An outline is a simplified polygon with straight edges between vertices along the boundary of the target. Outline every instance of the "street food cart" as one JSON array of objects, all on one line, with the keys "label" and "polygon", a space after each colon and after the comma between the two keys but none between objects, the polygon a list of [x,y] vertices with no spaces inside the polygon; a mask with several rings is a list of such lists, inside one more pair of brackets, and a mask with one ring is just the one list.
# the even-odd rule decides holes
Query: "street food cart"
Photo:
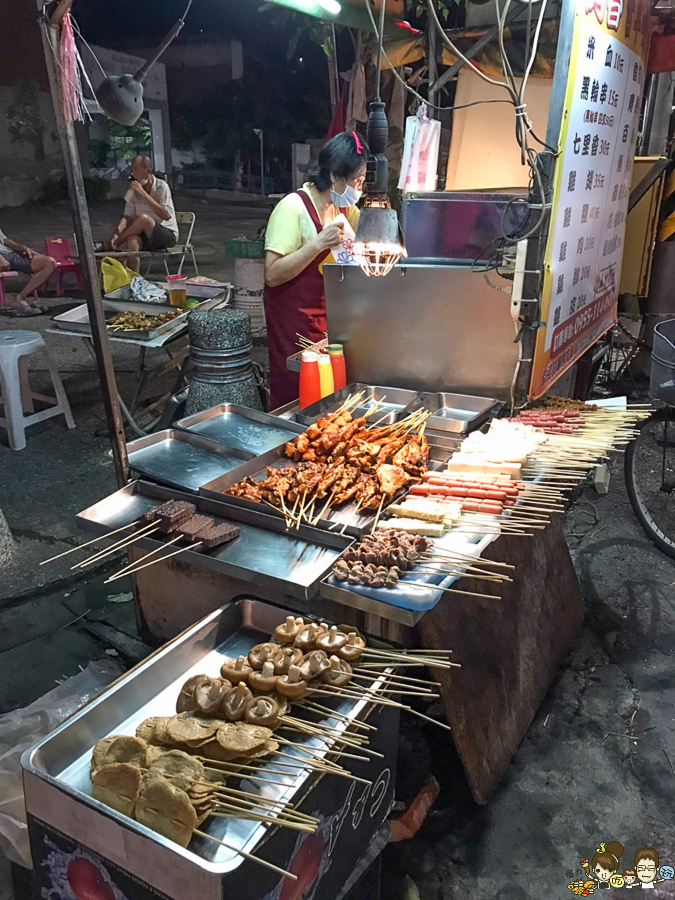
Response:
[{"label": "street food cart", "polygon": [[[174,429],[124,446],[113,400],[109,413],[120,490],[78,514],[78,523],[96,535],[114,537],[131,561],[119,574],[132,574],[139,631],[158,651],[23,757],[33,851],[46,889],[77,877],[95,881],[108,896],[291,899],[310,889],[316,900],[341,897],[366,848],[385,821],[393,795],[399,714],[427,715],[409,703],[390,703],[392,668],[424,664],[437,686],[448,730],[477,803],[489,801],[583,621],[579,586],[560,525],[561,499],[621,438],[641,414],[564,409],[552,419],[494,424],[505,403],[511,412],[545,393],[614,322],[625,211],[648,39],[648,19],[640,3],[610,4],[585,8],[567,1],[563,5],[547,141],[540,197],[529,191],[524,207],[542,226],[515,240],[523,222],[504,223],[522,205],[516,194],[406,197],[403,221],[410,253],[386,278],[367,278],[356,266],[325,266],[327,317],[331,340],[343,342],[351,386],[312,412],[291,406],[274,416],[221,407],[177,423]],[[347,759],[338,788],[308,769],[283,779],[268,799],[313,817],[316,829],[304,842],[270,822],[227,830],[219,819],[209,819],[184,847],[92,797],[93,749],[116,733],[130,737],[150,719],[170,717],[190,678],[203,666],[210,680],[229,659],[276,634],[286,618],[339,641],[361,641],[373,658],[370,688],[324,715],[335,724],[319,735],[295,724],[326,758],[364,744],[353,732],[374,726],[369,764]],[[259,483],[297,480],[312,427],[320,437],[331,417],[348,413],[368,435],[372,460],[361,472],[380,481],[380,505],[318,503],[313,484],[284,505],[284,491],[260,493]],[[395,510],[428,488],[430,494],[485,498],[491,522],[480,519],[482,501],[459,502],[456,523],[413,551],[413,582],[405,558],[368,582],[355,564],[374,552],[367,536],[396,531]],[[209,530],[230,535],[224,543],[176,543],[154,521],[164,502],[207,520]],[[499,456],[499,437],[522,432],[533,439],[507,491],[501,477],[515,465],[508,454]],[[415,476],[379,449],[393,434],[423,451]],[[507,263],[498,266],[474,248],[496,228],[510,235]],[[104,329],[94,296],[93,336],[105,367]],[[400,486],[385,492],[382,468],[404,472]],[[469,210],[474,228],[453,231],[453,218]],[[87,221],[79,228],[82,246],[90,244]],[[494,496],[513,498],[494,513]],[[375,408],[379,419],[371,429],[364,423]],[[452,548],[461,531],[464,557]],[[128,482],[127,459],[139,478]]]}]

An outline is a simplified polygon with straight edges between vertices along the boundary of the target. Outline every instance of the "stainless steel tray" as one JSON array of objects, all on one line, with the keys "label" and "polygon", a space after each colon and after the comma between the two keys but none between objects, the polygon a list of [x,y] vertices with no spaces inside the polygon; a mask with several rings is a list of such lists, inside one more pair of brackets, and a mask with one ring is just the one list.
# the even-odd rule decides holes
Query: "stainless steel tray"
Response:
[{"label": "stainless steel tray", "polygon": [[[261,505],[236,497],[224,494],[225,490],[245,477],[249,477],[260,480],[267,476],[266,467],[278,468],[298,465],[284,455],[284,447],[280,446],[229,472],[200,487],[201,495],[240,509],[260,510]],[[332,509],[316,524],[319,529],[338,529],[339,524],[344,527],[338,531],[352,537],[361,537],[372,528],[377,512],[355,513],[356,503],[350,503],[343,507]],[[430,445],[429,468],[434,469],[442,468],[456,446],[449,449],[441,448]],[[283,519],[283,514],[268,506],[264,506],[265,514]],[[388,504],[383,507],[383,513],[387,508]]]},{"label": "stainless steel tray", "polygon": [[[152,310],[163,311],[174,309],[169,302],[168,293],[164,302],[158,303],[141,302],[130,299],[131,295],[129,284],[104,295],[104,302],[109,308],[113,308],[118,311],[125,310],[141,311],[150,314]],[[187,297],[200,300],[199,308],[205,309],[213,306],[226,299],[227,293],[227,287],[222,286],[194,285],[186,284]],[[153,282],[166,291],[170,288],[168,283],[162,282]],[[205,301],[211,301],[207,305]]]},{"label": "stainless steel tray", "polygon": [[182,419],[174,424],[176,428],[184,429],[191,432],[256,455],[260,455],[292,439],[304,430],[303,426],[260,411],[231,404],[223,404]]},{"label": "stainless steel tray", "polygon": [[[168,499],[183,499],[195,503],[199,512],[213,517],[216,523],[227,522],[239,527],[240,535],[237,540],[205,553],[188,549],[167,564],[179,563],[217,572],[239,581],[279,591],[304,601],[317,594],[319,584],[340,554],[352,541],[348,537],[304,525],[288,534],[283,518],[265,514],[256,506],[245,509],[138,480],[77,514],[76,521],[80,527],[98,534],[108,533],[138,519],[151,508]],[[149,550],[157,550],[164,546],[164,540],[151,535],[140,538],[134,545]]]},{"label": "stainless steel tray", "polygon": [[184,430],[171,429],[155,433],[131,442],[127,446],[130,467],[151,479],[181,489],[197,492],[202,485],[254,458],[255,454],[210,439]]},{"label": "stainless steel tray", "polygon": [[[90,766],[93,744],[111,734],[134,734],[138,725],[149,716],[174,715],[177,695],[186,678],[202,672],[216,676],[225,658],[245,655],[254,644],[268,639],[271,632],[284,618],[285,610],[252,599],[243,599],[218,609],[170,643],[112,686],[23,754],[22,765],[25,773],[51,785],[84,806],[80,815],[87,817],[96,832],[97,816],[103,816],[185,858],[194,865],[213,873],[228,873],[245,864],[235,851],[197,837],[185,849],[91,797]],[[243,789],[271,799],[296,802],[316,784],[317,775],[308,769],[299,769],[297,775],[272,775],[268,785],[242,780]],[[251,853],[258,843],[268,836],[268,828],[260,823],[210,818],[201,826],[205,832]],[[341,734],[354,720],[368,717],[372,707],[364,701],[331,700],[330,705],[347,719],[331,719],[331,727]],[[297,735],[296,742],[315,748],[319,757],[330,756],[330,749],[320,739]],[[307,756],[292,747],[284,749],[300,761]],[[274,762],[261,764],[261,771],[275,768]],[[41,810],[28,807],[29,814],[40,816]]]},{"label": "stainless steel tray", "polygon": [[[150,341],[167,333],[180,332],[187,327],[187,314],[189,310],[151,330],[124,330],[114,331],[112,327],[108,329],[110,337],[120,336],[129,339]],[[79,332],[91,335],[91,329],[87,306],[84,304],[80,306],[54,317],[53,321],[58,328],[70,332]],[[106,322],[121,311],[136,311],[137,304],[133,304],[131,309],[129,304],[116,304],[114,308],[104,303]],[[156,314],[161,314],[163,310],[159,309]],[[147,308],[143,308],[143,312],[148,312]]]},{"label": "stainless steel tray", "polygon": [[[375,588],[365,585],[354,585],[339,581],[330,572],[320,585],[321,596],[330,601],[364,611],[412,628],[430,608],[435,607],[442,597],[444,591],[463,575],[462,567],[458,564],[455,574],[437,574],[422,570],[405,573],[396,588]],[[485,549],[495,538],[491,535],[467,535],[466,542],[476,545],[476,555],[481,557]],[[449,550],[453,539],[457,536],[455,532],[447,532],[441,538],[435,538],[435,547]],[[406,586],[406,579],[418,583]]]},{"label": "stainless steel tray", "polygon": [[357,407],[351,410],[353,417],[364,416],[379,401],[385,398],[372,418],[373,423],[390,424],[397,421],[407,409],[429,395],[393,387],[376,386],[358,383],[353,383],[313,404],[298,411],[295,416],[296,420],[306,425],[310,425],[318,418],[338,408],[349,396],[363,392],[365,396],[364,401]]},{"label": "stainless steel tray", "polygon": [[428,409],[432,414],[427,421],[427,428],[433,431],[464,433],[477,429],[491,414],[496,414],[503,405],[502,401],[494,399],[477,396],[448,393],[435,393],[413,406],[415,411],[419,409]]}]

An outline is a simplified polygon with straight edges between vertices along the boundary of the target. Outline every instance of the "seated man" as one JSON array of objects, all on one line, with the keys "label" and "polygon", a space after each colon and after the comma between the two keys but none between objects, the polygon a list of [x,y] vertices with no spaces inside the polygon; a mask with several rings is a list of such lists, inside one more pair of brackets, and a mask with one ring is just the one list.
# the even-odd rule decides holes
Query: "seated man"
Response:
[{"label": "seated man", "polygon": [[14,316],[26,317],[39,315],[47,307],[41,307],[35,299],[26,299],[32,296],[34,291],[48,280],[57,268],[57,264],[54,259],[37,253],[29,247],[11,240],[0,229],[0,272],[13,270],[29,276],[29,280],[22,290],[14,297],[7,295],[5,307],[0,310],[0,314]]},{"label": "seated man", "polygon": [[[155,177],[153,173],[151,160],[145,156],[136,156],[133,160],[131,166],[132,181],[125,197],[124,213],[109,242],[107,250],[119,250],[123,244],[130,250],[159,251],[171,248],[177,243],[179,232],[170,188],[166,182]],[[137,272],[140,272],[140,258],[129,256],[127,266]]]}]

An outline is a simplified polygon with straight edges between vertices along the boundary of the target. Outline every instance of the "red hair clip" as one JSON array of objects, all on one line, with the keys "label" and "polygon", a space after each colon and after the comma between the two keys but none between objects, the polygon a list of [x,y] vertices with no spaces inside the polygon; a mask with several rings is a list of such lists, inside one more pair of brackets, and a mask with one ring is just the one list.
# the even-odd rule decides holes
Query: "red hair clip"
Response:
[{"label": "red hair clip", "polygon": [[356,151],[358,155],[362,155],[363,151],[363,146],[356,132],[352,130],[352,135],[354,138],[356,147]]}]

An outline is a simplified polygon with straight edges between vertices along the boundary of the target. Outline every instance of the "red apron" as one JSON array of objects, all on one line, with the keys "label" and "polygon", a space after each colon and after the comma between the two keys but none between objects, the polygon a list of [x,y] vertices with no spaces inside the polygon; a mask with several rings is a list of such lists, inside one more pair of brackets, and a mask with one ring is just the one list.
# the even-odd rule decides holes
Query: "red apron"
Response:
[{"label": "red apron", "polygon": [[[321,262],[314,259],[300,274],[290,281],[276,287],[264,286],[264,303],[268,341],[270,369],[270,392],[269,409],[273,410],[297,398],[299,394],[299,374],[287,370],[286,359],[298,351],[296,333],[317,342],[322,340],[327,329],[326,319],[323,276],[319,268]],[[297,191],[304,204],[319,234],[323,227],[311,199],[305,191]]]}]

